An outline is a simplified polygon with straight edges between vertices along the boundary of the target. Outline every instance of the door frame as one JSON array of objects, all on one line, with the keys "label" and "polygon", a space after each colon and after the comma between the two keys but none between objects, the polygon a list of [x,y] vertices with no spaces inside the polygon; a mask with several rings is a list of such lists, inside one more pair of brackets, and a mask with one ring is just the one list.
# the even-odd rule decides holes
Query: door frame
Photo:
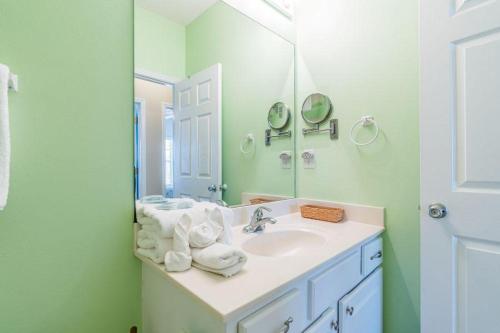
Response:
[{"label": "door frame", "polygon": [[[134,79],[139,79],[163,85],[172,87],[172,97],[173,101],[172,108],[175,104],[175,84],[181,80],[181,79],[144,70],[136,69],[134,72]],[[140,122],[141,132],[141,142],[145,142],[146,138],[145,127],[146,117],[142,112],[146,106],[146,101],[142,98],[135,98],[135,91],[134,94],[134,101],[141,103],[141,118]],[[161,178],[162,184],[162,192],[165,192],[165,180],[164,178],[165,170],[163,162],[164,160],[164,149],[165,151],[164,143],[164,120],[163,113],[165,105],[170,105],[167,103],[162,103],[162,174]],[[147,179],[146,162],[147,148],[141,150],[141,162],[144,161],[144,163],[141,163],[141,167],[139,179]],[[144,194],[146,182],[142,181],[139,185],[139,192]]]},{"label": "door frame", "polygon": [[[134,137],[134,145],[136,144],[135,131],[135,104],[137,103],[140,105],[137,123],[139,136],[137,151],[139,152],[139,171],[138,169],[140,183],[134,186],[135,190],[139,186],[139,198],[145,191],[145,186],[146,182],[143,180],[147,179],[147,156],[145,147],[143,144],[146,139],[146,133],[145,118],[144,111],[146,107],[146,101],[142,98],[138,98],[134,97]],[[135,176],[135,164],[134,167],[134,182],[137,178]],[[134,155],[134,164],[137,157]],[[136,151],[136,149],[134,149],[134,154]]]}]

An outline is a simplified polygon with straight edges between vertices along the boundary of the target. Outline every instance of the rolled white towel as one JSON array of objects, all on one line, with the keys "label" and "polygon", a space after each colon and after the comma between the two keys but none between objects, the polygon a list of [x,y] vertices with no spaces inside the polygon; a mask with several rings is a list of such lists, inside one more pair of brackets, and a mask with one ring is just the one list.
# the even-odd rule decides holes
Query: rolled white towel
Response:
[{"label": "rolled white towel", "polygon": [[233,275],[240,271],[246,262],[247,258],[246,254],[242,251],[234,247],[220,243],[216,243],[202,249],[192,249],[193,266],[201,269],[228,277]]},{"label": "rolled white towel", "polygon": [[222,228],[222,232],[219,235],[217,239],[218,242],[230,245],[232,244],[232,227],[234,220],[234,213],[232,209],[225,207],[218,206],[211,209],[205,209],[209,220],[213,222]]},{"label": "rolled white towel", "polygon": [[223,230],[222,226],[210,220],[207,221],[195,226],[193,226],[189,232],[189,245],[194,248],[202,248],[206,247],[215,243],[219,236]]},{"label": "rolled white towel", "polygon": [[173,237],[173,245],[172,250],[167,252],[164,259],[165,263],[165,267],[167,271],[183,271],[188,270],[191,266],[191,250],[189,246],[189,231],[192,226],[192,221],[190,215],[184,213],[180,218],[178,223],[175,225]]},{"label": "rolled white towel", "polygon": [[196,203],[192,208],[179,210],[160,210],[155,208],[155,205],[147,204],[142,204],[138,202],[137,205],[137,222],[143,226],[148,226],[149,231],[157,230],[162,238],[169,238],[173,237],[175,227],[182,215],[187,214],[191,217],[192,223],[194,225],[200,224],[207,220],[207,216],[205,210],[207,208],[211,209],[215,207],[215,204],[211,203]]}]

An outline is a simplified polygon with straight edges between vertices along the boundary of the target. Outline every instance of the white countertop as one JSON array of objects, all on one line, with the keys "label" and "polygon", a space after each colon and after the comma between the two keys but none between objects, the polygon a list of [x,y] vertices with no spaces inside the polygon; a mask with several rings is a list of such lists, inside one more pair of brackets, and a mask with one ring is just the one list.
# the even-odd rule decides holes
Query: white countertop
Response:
[{"label": "white countertop", "polygon": [[[194,268],[185,272],[175,273],[166,272],[163,265],[154,264],[151,260],[137,255],[142,261],[158,269],[168,278],[179,285],[208,306],[226,321],[251,304],[254,304],[283,286],[310,272],[321,265],[338,257],[354,247],[382,233],[384,229],[383,225],[383,209],[374,207],[382,212],[377,212],[382,218],[381,223],[371,224],[356,222],[348,219],[350,214],[346,214],[346,221],[339,223],[330,223],[302,218],[298,212],[277,217],[278,222],[274,225],[267,225],[265,233],[279,230],[306,229],[323,235],[326,239],[325,244],[314,251],[313,255],[296,254],[287,256],[273,257],[259,256],[247,252],[248,260],[242,271],[230,278],[226,278]],[[259,234],[246,234],[242,232],[242,225],[233,226],[234,245],[239,246],[246,240],[253,237],[259,237]]]}]

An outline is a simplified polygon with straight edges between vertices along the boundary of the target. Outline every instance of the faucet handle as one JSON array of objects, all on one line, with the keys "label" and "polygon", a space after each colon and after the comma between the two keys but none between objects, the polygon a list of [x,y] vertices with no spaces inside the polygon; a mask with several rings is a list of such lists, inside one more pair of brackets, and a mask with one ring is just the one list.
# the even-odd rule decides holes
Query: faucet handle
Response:
[{"label": "faucet handle", "polygon": [[253,214],[253,217],[256,218],[261,219],[263,216],[263,210],[270,212],[273,210],[269,208],[264,206],[261,206],[256,208]]}]

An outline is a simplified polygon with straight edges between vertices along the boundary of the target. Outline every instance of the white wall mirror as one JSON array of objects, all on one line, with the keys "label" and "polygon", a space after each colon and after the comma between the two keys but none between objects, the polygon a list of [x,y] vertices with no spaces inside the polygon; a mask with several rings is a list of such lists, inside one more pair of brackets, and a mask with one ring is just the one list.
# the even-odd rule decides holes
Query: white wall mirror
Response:
[{"label": "white wall mirror", "polygon": [[266,146],[262,134],[270,125],[283,128],[293,126],[294,84],[294,45],[282,37],[223,1],[135,0],[135,106],[134,110],[135,192],[137,201],[154,195],[170,198],[189,197],[199,201],[210,201],[231,206],[284,199],[295,196],[294,179],[294,168],[284,168],[279,155],[284,151],[294,151],[294,140],[290,138],[274,141],[272,146]]}]

